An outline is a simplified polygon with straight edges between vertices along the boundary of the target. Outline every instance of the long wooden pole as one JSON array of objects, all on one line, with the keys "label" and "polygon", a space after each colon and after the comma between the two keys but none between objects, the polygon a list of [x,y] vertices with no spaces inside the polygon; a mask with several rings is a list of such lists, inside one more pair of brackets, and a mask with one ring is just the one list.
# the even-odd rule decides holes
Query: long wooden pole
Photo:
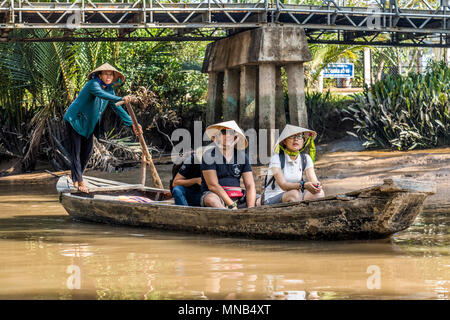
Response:
[{"label": "long wooden pole", "polygon": [[147,163],[144,155],[142,155],[141,164],[141,183],[144,187],[145,186],[146,178],[146,169]]},{"label": "long wooden pole", "polygon": [[[145,161],[149,166],[153,181],[155,187],[163,190],[163,185],[155,167],[143,136],[140,132],[138,136],[142,151],[142,157],[143,157],[142,161]],[[130,104],[126,103],[127,110],[131,117],[134,125],[137,130],[139,126],[135,114]],[[145,169],[141,168],[141,181],[143,185],[145,182]],[[115,104],[120,106],[124,102],[119,102]]]}]

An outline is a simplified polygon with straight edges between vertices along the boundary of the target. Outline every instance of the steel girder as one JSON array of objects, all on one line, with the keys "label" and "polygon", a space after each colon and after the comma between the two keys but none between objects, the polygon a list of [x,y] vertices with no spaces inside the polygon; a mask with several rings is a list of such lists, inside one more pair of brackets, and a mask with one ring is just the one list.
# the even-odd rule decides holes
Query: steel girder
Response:
[{"label": "steel girder", "polygon": [[[450,0],[284,0],[237,0],[233,1],[217,0],[187,0],[183,1],[159,0],[108,0],[104,1],[78,0],[54,0],[47,2],[24,0],[0,0],[0,41],[179,41],[201,41],[214,40],[247,29],[269,25],[297,25],[303,27],[311,43],[324,43],[446,47],[450,47]],[[58,30],[62,32],[49,32],[46,38],[29,36],[24,38],[8,36],[8,32],[19,29],[35,29]],[[147,30],[159,29],[172,30],[156,37],[156,31],[148,32],[148,36],[137,35],[135,31],[140,29]],[[112,36],[107,31],[105,37],[105,30],[116,30],[116,35]]]}]

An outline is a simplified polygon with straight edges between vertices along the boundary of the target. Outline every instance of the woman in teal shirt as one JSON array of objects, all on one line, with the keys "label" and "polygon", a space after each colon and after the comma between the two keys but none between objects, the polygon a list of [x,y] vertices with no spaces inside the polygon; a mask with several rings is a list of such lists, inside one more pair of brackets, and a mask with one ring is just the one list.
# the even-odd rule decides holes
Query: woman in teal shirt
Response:
[{"label": "woman in teal shirt", "polygon": [[82,175],[86,167],[92,153],[93,145],[93,134],[102,114],[107,106],[111,106],[116,113],[120,116],[125,125],[132,126],[135,133],[142,132],[142,127],[135,128],[131,118],[123,108],[114,104],[120,101],[130,103],[130,96],[120,97],[115,95],[113,87],[114,85],[123,83],[125,79],[122,73],[121,73],[109,64],[107,62],[90,73],[88,77],[89,80],[80,92],[78,96],[69,107],[64,116],[71,145],[70,151],[72,164],[71,167],[71,176],[74,187],[83,192],[89,192],[83,181]]}]

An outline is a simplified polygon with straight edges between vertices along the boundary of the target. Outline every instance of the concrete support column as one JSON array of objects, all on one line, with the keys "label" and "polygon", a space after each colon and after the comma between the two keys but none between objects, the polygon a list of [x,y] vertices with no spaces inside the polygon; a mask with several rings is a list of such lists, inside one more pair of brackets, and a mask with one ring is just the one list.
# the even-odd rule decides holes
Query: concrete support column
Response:
[{"label": "concrete support column", "polygon": [[421,73],[422,69],[422,57],[423,53],[422,49],[419,48],[417,54],[417,62],[416,71],[417,73]]},{"label": "concrete support column", "polygon": [[324,82],[323,72],[322,71],[319,75],[318,80],[318,92],[322,93],[323,92],[323,88]]},{"label": "concrete support column", "polygon": [[223,117],[223,121],[227,121],[232,120],[238,121],[239,111],[239,105],[240,93],[239,95],[240,87],[240,73],[238,69],[225,69],[224,78]]},{"label": "concrete support column", "polygon": [[284,97],[284,93],[282,81],[282,72],[281,67],[277,66],[276,68],[275,85],[275,106],[276,112],[275,128],[280,130],[281,131],[285,127],[286,123],[286,117]]},{"label": "concrete support column", "polygon": [[250,128],[255,128],[256,106],[257,82],[257,75],[258,67],[251,65],[244,65],[241,67],[240,78],[240,90],[239,113],[239,125],[244,131]]},{"label": "concrete support column", "polygon": [[287,75],[289,106],[290,124],[300,126],[306,128],[308,127],[307,109],[306,108],[304,86],[304,70],[303,63],[292,63],[285,66]]},{"label": "concrete support column", "polygon": [[450,49],[448,48],[432,48],[432,51],[433,59],[439,61],[443,61],[448,65],[450,61]]},{"label": "concrete support column", "polygon": [[259,150],[258,155],[260,163],[268,163],[268,159],[270,159],[271,149],[275,141],[275,133],[273,129],[275,128],[275,120],[276,116],[275,103],[276,65],[269,63],[259,64],[259,77],[258,92],[259,98],[258,100],[259,104],[258,108],[259,112],[259,130],[266,129],[267,134],[262,136],[260,130],[259,143]]},{"label": "concrete support column", "polygon": [[222,114],[223,92],[223,82],[224,76],[222,72],[209,72],[208,95],[208,104],[206,112],[206,125],[211,125],[221,120]]},{"label": "concrete support column", "polygon": [[363,52],[363,56],[364,76],[364,84],[370,87],[372,82],[371,79],[371,53],[370,48],[365,48]]}]

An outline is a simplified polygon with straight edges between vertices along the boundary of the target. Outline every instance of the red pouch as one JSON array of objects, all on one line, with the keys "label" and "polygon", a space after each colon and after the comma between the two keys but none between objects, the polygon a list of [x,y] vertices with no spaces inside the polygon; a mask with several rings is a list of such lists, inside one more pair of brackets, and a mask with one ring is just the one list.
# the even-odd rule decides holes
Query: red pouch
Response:
[{"label": "red pouch", "polygon": [[241,188],[239,187],[232,187],[222,186],[222,187],[226,192],[230,198],[239,198],[243,196],[244,195]]}]

